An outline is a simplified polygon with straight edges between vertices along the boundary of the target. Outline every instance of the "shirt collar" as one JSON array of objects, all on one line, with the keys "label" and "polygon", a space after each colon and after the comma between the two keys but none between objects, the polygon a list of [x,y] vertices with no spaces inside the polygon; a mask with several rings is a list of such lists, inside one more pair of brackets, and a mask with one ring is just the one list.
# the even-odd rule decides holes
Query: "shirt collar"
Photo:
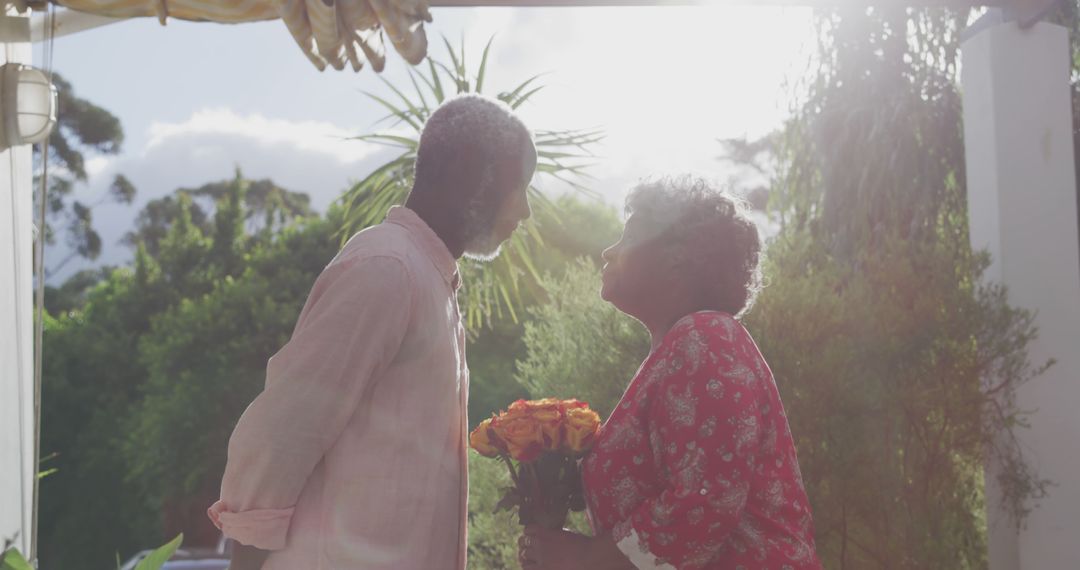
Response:
[{"label": "shirt collar", "polygon": [[389,211],[386,217],[386,221],[403,227],[407,230],[438,270],[448,285],[455,290],[460,287],[460,280],[457,262],[442,240],[415,212],[405,206],[394,206]]}]

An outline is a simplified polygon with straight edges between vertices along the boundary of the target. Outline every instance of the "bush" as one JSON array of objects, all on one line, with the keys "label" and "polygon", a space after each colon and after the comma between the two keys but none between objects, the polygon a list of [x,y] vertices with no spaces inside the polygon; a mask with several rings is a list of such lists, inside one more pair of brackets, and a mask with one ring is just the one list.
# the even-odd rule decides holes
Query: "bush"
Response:
[{"label": "bush", "polygon": [[549,294],[549,302],[533,309],[524,334],[527,356],[517,363],[517,380],[535,397],[577,398],[587,402],[603,417],[608,416],[649,351],[649,335],[644,327],[600,298],[600,276],[597,267],[590,261],[582,259],[573,263],[561,277],[547,277],[543,283]]},{"label": "bush", "polygon": [[520,534],[520,527],[515,515],[507,511],[493,512],[504,490],[512,484],[505,465],[495,460],[483,457],[474,452],[469,451],[468,567],[472,570],[497,570],[517,568],[517,541]]},{"label": "bush", "polygon": [[[516,514],[508,511],[492,512],[506,489],[512,485],[506,466],[499,461],[481,456],[470,450],[469,457],[468,564],[469,570],[504,570],[520,568],[517,559],[517,541],[522,533]],[[571,513],[566,524],[568,528],[588,535],[588,526],[583,513]]]}]

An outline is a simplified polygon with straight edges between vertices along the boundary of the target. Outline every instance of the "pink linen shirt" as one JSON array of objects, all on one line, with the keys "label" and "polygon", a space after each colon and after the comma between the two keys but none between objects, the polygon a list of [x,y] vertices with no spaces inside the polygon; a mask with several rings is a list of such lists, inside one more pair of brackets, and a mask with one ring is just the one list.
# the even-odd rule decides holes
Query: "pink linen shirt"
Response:
[{"label": "pink linen shirt", "polygon": [[457,301],[458,274],[456,261],[436,234],[411,209],[392,208],[384,223],[356,234],[318,277],[288,343],[268,361],[265,389],[243,413],[230,439],[220,498],[209,510],[209,516],[227,537],[272,552],[263,570],[464,570],[466,556],[468,371],[465,358],[465,337]]}]

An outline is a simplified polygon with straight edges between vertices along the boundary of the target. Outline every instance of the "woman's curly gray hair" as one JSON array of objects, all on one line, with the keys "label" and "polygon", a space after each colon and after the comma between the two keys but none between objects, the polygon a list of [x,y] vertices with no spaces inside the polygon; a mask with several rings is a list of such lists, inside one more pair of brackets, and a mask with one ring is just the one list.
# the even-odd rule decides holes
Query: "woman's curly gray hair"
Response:
[{"label": "woman's curly gray hair", "polygon": [[761,241],[757,227],[748,216],[744,202],[730,193],[716,188],[705,179],[689,175],[644,180],[632,189],[626,200],[626,213],[662,229],[659,238],[670,245],[671,252],[691,282],[698,285],[707,308],[723,311],[739,317],[751,308],[761,287]]}]

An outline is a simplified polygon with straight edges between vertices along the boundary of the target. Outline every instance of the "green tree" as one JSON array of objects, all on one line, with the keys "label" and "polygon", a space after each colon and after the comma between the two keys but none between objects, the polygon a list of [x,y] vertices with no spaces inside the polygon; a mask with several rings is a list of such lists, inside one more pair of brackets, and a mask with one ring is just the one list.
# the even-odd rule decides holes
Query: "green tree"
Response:
[{"label": "green tree", "polygon": [[[408,70],[414,94],[406,95],[403,89],[383,80],[394,96],[385,98],[369,93],[369,97],[390,112],[385,119],[408,129],[408,134],[386,132],[364,135],[356,138],[399,149],[399,155],[376,169],[344,193],[345,216],[340,235],[343,242],[355,232],[380,221],[392,205],[403,203],[413,183],[415,158],[421,130],[434,108],[454,94],[484,92],[488,59],[492,41],[484,48],[475,77],[468,69],[464,41],[457,51],[446,41],[449,63],[428,58],[429,72]],[[523,288],[534,287],[540,275],[534,264],[535,248],[543,243],[542,233],[531,219],[509,241],[498,258],[491,263],[462,262],[462,276],[471,286],[463,292],[461,301],[469,328],[474,331],[506,316],[516,322],[518,312],[524,305]],[[599,130],[552,130],[534,129],[534,139],[538,152],[537,172],[564,182],[580,192],[590,192],[581,182],[590,157],[589,149],[603,137]],[[537,85],[538,74],[509,90],[498,93],[496,97],[515,109],[528,102],[543,87]],[[549,199],[534,186],[529,187],[530,202],[536,212],[556,212]]]},{"label": "green tree", "polygon": [[260,386],[267,357],[282,344],[316,275],[337,250],[334,221],[312,220],[280,230],[251,229],[247,224],[246,193],[251,185],[239,174],[224,187],[211,219],[202,227],[191,220],[192,197],[178,193],[178,211],[153,252],[138,244],[133,268],[117,269],[87,293],[85,303],[46,323],[42,451],[59,455],[53,463],[59,471],[43,481],[41,505],[41,557],[45,568],[104,568],[113,566],[116,552],[128,554],[161,540],[164,530],[186,530],[191,544],[213,542],[205,517],[209,485],[224,457],[227,434],[240,412]]},{"label": "green tree", "polygon": [[470,451],[469,458],[468,567],[474,570],[500,570],[518,567],[517,554],[517,540],[520,535],[520,527],[513,513],[505,510],[495,513],[495,507],[506,488],[512,485],[505,465]]},{"label": "green tree", "polygon": [[610,413],[649,350],[649,335],[644,327],[600,298],[600,276],[596,266],[589,260],[582,259],[571,265],[561,277],[549,277],[543,282],[549,294],[549,302],[531,310],[531,319],[525,323],[524,340],[528,355],[517,363],[517,380],[535,397],[577,398],[586,401],[605,418]]},{"label": "green tree", "polygon": [[[193,223],[205,232],[209,231],[214,208],[219,201],[229,193],[233,181],[219,181],[191,189],[182,188],[160,198],[149,201],[137,215],[134,229],[125,235],[123,242],[132,247],[142,244],[152,254],[156,254],[161,240],[168,232],[171,225],[179,215],[183,195],[188,199],[188,213]],[[297,219],[311,215],[310,200],[305,193],[293,192],[278,186],[269,179],[244,180],[244,217],[245,233],[252,234],[263,232],[271,234],[283,228]]]},{"label": "green tree", "polygon": [[85,304],[88,294],[95,286],[108,278],[116,268],[109,266],[82,270],[72,275],[59,286],[46,285],[44,295],[45,310],[51,315],[58,316],[79,308]]},{"label": "green tree", "polygon": [[958,34],[968,15],[944,10],[894,10],[874,8],[827,13],[819,17],[819,67],[793,116],[774,140],[776,173],[770,189],[771,210],[782,229],[767,249],[766,288],[747,320],[774,372],[787,408],[815,518],[819,551],[827,568],[961,569],[987,567],[982,466],[990,453],[1009,466],[1002,480],[1010,510],[1020,522],[1033,499],[1041,498],[1047,486],[1027,465],[1010,432],[1024,424],[1010,396],[1019,385],[1037,376],[1045,368],[1028,360],[1025,349],[1036,333],[1029,313],[1009,307],[1003,288],[980,284],[988,256],[971,251],[967,234],[962,129],[956,70]]},{"label": "green tree", "polygon": [[[93,210],[103,204],[110,202],[129,204],[134,200],[136,189],[124,175],[117,175],[107,191],[89,203],[75,199],[73,195],[76,184],[87,182],[86,153],[114,155],[120,151],[124,136],[119,120],[108,111],[76,95],[72,85],[60,75],[53,73],[52,80],[57,89],[58,121],[48,140],[50,173],[47,195],[47,217],[44,232],[47,245],[55,245],[57,232],[56,224],[61,226],[69,252],[67,256],[47,267],[47,274],[54,274],[69,262],[79,256],[93,261],[100,255],[102,242],[93,224]],[[35,154],[39,147],[34,146]]]},{"label": "green tree", "polygon": [[127,434],[124,422],[141,399],[140,391],[148,372],[139,355],[139,344],[158,314],[188,297],[200,297],[209,291],[216,276],[210,268],[218,266],[210,256],[212,242],[183,214],[165,239],[160,256],[156,259],[140,248],[136,255],[134,269],[118,269],[88,294],[85,306],[46,323],[44,343],[42,446],[43,454],[57,453],[55,474],[43,480],[40,507],[42,564],[47,567],[112,567],[117,551],[127,554],[159,541],[160,513],[145,509],[138,496],[123,479],[128,469],[122,455]]},{"label": "green tree", "polygon": [[312,219],[281,231],[272,242],[256,247],[245,258],[242,270],[218,280],[205,295],[187,298],[155,316],[153,325],[139,344],[139,357],[147,373],[141,392],[142,398],[126,418],[124,454],[128,468],[127,479],[148,509],[169,514],[167,533],[180,532],[193,535],[206,527],[205,508],[216,499],[225,463],[228,438],[243,410],[264,387],[266,360],[286,343],[307,295],[317,275],[338,250],[331,221]]}]

